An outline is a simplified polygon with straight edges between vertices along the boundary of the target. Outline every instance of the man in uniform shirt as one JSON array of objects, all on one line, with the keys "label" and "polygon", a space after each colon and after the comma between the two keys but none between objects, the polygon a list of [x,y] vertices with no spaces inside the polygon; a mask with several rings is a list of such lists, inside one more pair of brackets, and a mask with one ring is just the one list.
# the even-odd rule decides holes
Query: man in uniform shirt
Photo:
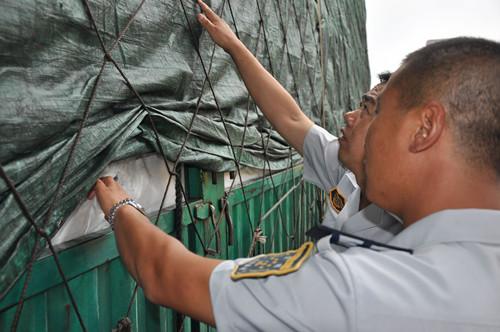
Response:
[{"label": "man in uniform shirt", "polygon": [[[346,127],[341,130],[342,134],[340,138],[335,137],[322,128],[316,125],[310,127],[302,143],[302,149],[304,160],[304,179],[316,185],[327,193],[328,206],[322,224],[324,226],[385,243],[391,239],[402,230],[402,224],[392,215],[368,201],[363,191],[365,178],[363,166],[364,148],[365,137],[369,127],[375,116],[375,109],[377,97],[384,87],[391,74],[379,74],[381,82],[363,95],[359,108],[344,115]],[[265,114],[274,112],[271,105],[263,112]],[[280,117],[280,119],[286,118],[287,113]],[[252,92],[257,94],[260,90]]]},{"label": "man in uniform shirt", "polygon": [[[337,138],[312,122],[302,111],[293,98],[240,41],[225,22],[213,14],[220,24],[214,29],[210,29],[210,21],[201,19],[201,23],[207,30],[214,41],[231,55],[250,93],[260,109],[276,130],[304,157],[304,179],[315,184],[328,193],[328,205],[322,225],[366,237],[385,243],[402,229],[402,225],[391,215],[368,201],[363,193],[364,172],[362,162],[364,154],[364,142],[366,134],[375,113],[376,98],[389,78],[390,74],[380,75],[382,82],[363,95],[359,108],[344,115],[346,127],[342,129],[343,137]],[[200,4],[208,10],[213,13],[205,4]]]},{"label": "man in uniform shirt", "polygon": [[[405,229],[388,242],[395,250],[373,250],[356,246],[339,254],[330,248],[328,237],[318,245],[318,252],[312,255],[308,246],[294,254],[223,262],[198,256],[190,252],[179,242],[154,226],[134,207],[127,204],[111,209],[128,195],[111,177],[96,182],[96,193],[103,211],[114,219],[115,236],[123,262],[151,301],[174,308],[216,326],[221,331],[287,330],[308,331],[500,331],[500,44],[482,39],[456,38],[429,45],[410,54],[392,76],[377,103],[377,114],[367,134],[365,164],[367,197],[381,207],[397,215],[403,220]],[[205,16],[199,18],[207,29],[218,29],[221,21],[204,6]],[[254,261],[265,263],[277,261],[281,267],[268,269],[256,277]]]}]

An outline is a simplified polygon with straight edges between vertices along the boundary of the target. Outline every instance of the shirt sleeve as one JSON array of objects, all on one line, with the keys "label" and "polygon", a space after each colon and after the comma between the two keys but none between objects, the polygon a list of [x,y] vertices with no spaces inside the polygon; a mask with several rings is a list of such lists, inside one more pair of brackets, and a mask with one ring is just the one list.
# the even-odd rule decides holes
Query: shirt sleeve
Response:
[{"label": "shirt sleeve", "polygon": [[314,124],[308,132],[304,141],[303,149],[304,167],[304,179],[314,184],[323,190],[328,191],[338,183],[346,171],[341,165],[338,158],[339,143],[338,138],[329,133],[324,129]]},{"label": "shirt sleeve", "polygon": [[263,278],[232,280],[230,275],[237,261],[227,261],[220,264],[212,273],[210,280],[210,291],[213,310],[218,331],[322,331],[331,330],[346,331],[353,330],[355,313],[354,291],[347,267],[343,264],[341,256],[331,250],[310,257],[298,271],[286,275]]}]

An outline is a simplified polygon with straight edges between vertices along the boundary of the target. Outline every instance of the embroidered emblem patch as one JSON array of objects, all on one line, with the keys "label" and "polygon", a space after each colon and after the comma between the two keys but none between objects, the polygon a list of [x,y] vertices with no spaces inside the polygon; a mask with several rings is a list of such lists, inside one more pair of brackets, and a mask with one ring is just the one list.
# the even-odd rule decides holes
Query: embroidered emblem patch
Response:
[{"label": "embroidered emblem patch", "polygon": [[342,210],[345,205],[346,201],[345,197],[343,196],[337,188],[335,188],[330,191],[329,196],[331,205],[336,212],[338,213]]},{"label": "embroidered emblem patch", "polygon": [[276,253],[258,256],[253,259],[236,266],[232,272],[231,276],[232,280],[237,280],[247,278],[256,278],[267,277],[273,275],[284,275],[298,270],[310,255],[314,246],[312,242],[305,242],[300,248],[280,253]]}]

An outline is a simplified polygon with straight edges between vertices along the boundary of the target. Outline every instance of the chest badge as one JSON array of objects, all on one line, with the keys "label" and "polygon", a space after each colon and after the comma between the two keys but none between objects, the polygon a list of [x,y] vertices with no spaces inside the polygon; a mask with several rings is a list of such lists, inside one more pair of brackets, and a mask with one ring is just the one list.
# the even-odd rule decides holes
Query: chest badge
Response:
[{"label": "chest badge", "polygon": [[346,201],[345,197],[342,194],[338,189],[339,188],[335,187],[329,193],[329,195],[330,203],[333,209],[338,213],[342,210],[345,205]]},{"label": "chest badge", "polygon": [[258,278],[267,277],[273,275],[279,276],[294,272],[298,270],[311,254],[314,244],[311,242],[305,242],[300,248],[280,253],[274,253],[265,255],[261,255],[243,263],[236,265],[231,275],[231,280],[236,280],[250,278]]}]

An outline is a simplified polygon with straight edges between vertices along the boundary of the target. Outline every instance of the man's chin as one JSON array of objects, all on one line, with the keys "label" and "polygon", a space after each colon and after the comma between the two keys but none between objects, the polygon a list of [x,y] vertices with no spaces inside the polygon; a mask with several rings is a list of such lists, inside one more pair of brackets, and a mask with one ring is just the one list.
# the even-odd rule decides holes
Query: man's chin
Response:
[{"label": "man's chin", "polygon": [[380,191],[377,191],[375,186],[367,179],[365,183],[365,185],[364,192],[366,197],[369,201],[386,210],[390,209],[389,208],[387,199],[388,199],[384,193]]},{"label": "man's chin", "polygon": [[348,160],[346,160],[346,153],[342,147],[340,147],[338,154],[338,158],[341,165],[345,168],[350,169],[348,166]]},{"label": "man's chin", "polygon": [[346,169],[352,172],[351,166],[350,168],[349,165],[339,158],[340,165],[345,169]]}]

